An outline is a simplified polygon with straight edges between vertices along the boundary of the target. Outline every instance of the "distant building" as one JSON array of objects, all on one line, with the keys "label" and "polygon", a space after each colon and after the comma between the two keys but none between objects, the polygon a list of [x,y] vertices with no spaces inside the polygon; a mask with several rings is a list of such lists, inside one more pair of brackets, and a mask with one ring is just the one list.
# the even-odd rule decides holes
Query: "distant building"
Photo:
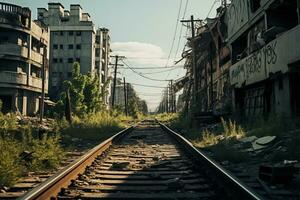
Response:
[{"label": "distant building", "polygon": [[300,26],[299,1],[295,0],[286,1],[264,0],[259,1],[233,0],[228,9],[228,18],[229,22],[228,31],[228,41],[231,47],[232,61],[232,65],[230,68],[230,82],[234,90],[233,103],[235,111],[241,115],[249,118],[253,118],[271,113],[276,113],[290,115],[300,115],[300,95],[299,91],[300,81],[300,49],[297,41],[300,41]]},{"label": "distant building", "polygon": [[106,95],[104,95],[103,101],[107,106],[109,105],[110,87],[110,83],[109,76],[110,78],[109,63],[109,55],[111,50],[110,47],[110,41],[109,30],[105,28],[100,28],[96,31],[95,58],[95,66],[96,70],[99,75],[100,80],[101,92]]},{"label": "distant building", "polygon": [[39,100],[42,90],[42,76],[43,62],[45,67],[45,93],[48,93],[48,46],[49,36],[47,28],[42,25],[39,21],[31,21],[31,12],[29,8],[23,8],[19,6],[5,3],[0,3],[0,98],[3,103],[2,112],[18,111],[24,115],[34,115],[39,109]]},{"label": "distant building", "polygon": [[[115,95],[115,105],[118,106],[124,106],[125,104],[124,84],[120,78],[118,78],[117,81]],[[127,98],[130,99],[135,96],[136,96],[136,93],[134,89],[130,83],[127,83],[126,86],[127,94]],[[111,91],[113,91],[113,84],[111,84]],[[112,95],[110,101],[112,104]]]},{"label": "distant building", "polygon": [[[63,5],[59,3],[48,3],[48,10],[44,8],[38,8],[38,19],[42,21],[50,27],[50,36],[51,40],[50,45],[50,86],[49,90],[50,96],[55,98],[63,89],[63,82],[71,77],[72,73],[72,66],[74,62],[79,62],[81,67],[80,70],[82,74],[92,73],[93,75],[97,74],[99,76],[102,87],[107,80],[108,76],[108,63],[110,48],[109,42],[110,42],[108,30],[103,28],[96,30],[93,22],[92,22],[88,13],[84,13],[81,6],[77,4],[70,5],[70,11],[64,9]],[[104,101],[107,102],[107,96]]]}]

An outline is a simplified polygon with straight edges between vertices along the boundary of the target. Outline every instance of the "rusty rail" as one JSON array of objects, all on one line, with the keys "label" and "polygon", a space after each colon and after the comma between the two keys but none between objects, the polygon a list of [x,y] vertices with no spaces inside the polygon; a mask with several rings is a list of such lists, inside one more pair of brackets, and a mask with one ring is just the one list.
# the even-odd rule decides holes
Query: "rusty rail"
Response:
[{"label": "rusty rail", "polygon": [[50,199],[56,194],[60,192],[62,188],[66,187],[70,184],[72,180],[77,178],[78,174],[83,173],[87,166],[91,165],[95,158],[106,150],[115,142],[121,139],[124,135],[132,130],[135,127],[133,126],[121,131],[103,142],[92,149],[83,156],[73,163],[64,169],[59,172],[48,180],[30,191],[23,196],[18,199],[25,200],[41,200]]},{"label": "rusty rail", "polygon": [[214,181],[218,182],[223,188],[222,189],[233,199],[254,199],[259,200],[263,199],[263,198],[246,185],[234,175],[225,169],[219,164],[200,150],[194,147],[189,141],[179,134],[172,130],[167,126],[159,122],[158,122],[163,130],[164,130],[172,136],[189,154],[195,162],[197,162],[207,170],[206,172],[209,177],[214,177]]},{"label": "rusty rail", "polygon": [[[164,124],[160,123],[159,124],[163,131],[170,135],[185,153],[199,168],[197,167],[196,171],[203,174],[211,180],[211,182],[215,184],[217,190],[231,199],[263,199],[236,177],[226,170],[200,150],[196,149],[192,144],[180,135],[172,130]],[[59,172],[48,180],[27,193],[19,199],[24,199],[28,200],[39,199],[45,200],[46,199],[57,198],[54,195],[58,194],[62,188],[66,188],[70,185],[72,180],[74,180],[85,171],[86,167],[91,165],[96,158],[98,156],[114,144],[122,139],[126,135],[134,129],[133,126],[118,133],[95,147],[82,157],[65,169]],[[124,139],[126,140],[127,135]]]}]

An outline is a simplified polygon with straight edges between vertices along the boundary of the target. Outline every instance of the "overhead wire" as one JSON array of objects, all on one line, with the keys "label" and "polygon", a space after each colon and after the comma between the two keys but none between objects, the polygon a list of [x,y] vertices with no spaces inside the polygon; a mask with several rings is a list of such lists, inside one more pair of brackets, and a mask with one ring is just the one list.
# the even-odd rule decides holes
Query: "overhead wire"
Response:
[{"label": "overhead wire", "polygon": [[[178,52],[181,40],[183,28],[183,25],[181,25],[180,30],[178,41],[176,50],[174,56],[174,62],[175,62]],[[186,0],[186,1],[182,17],[181,19],[184,19],[185,17],[188,6],[189,0]],[[167,78],[168,78],[171,72],[170,70],[166,77]],[[179,22],[179,16],[177,19],[178,24],[177,22],[178,25]],[[179,71],[178,73],[180,73]]]},{"label": "overhead wire", "polygon": [[127,66],[132,71],[142,77],[149,80],[156,81],[160,81],[163,82],[168,81],[170,80],[160,79],[156,79],[148,77],[143,75],[143,73],[141,73],[133,69],[123,60],[122,59],[123,64]]},{"label": "overhead wire", "polygon": [[179,10],[178,11],[176,24],[174,34],[172,41],[170,50],[168,56],[167,61],[165,67],[167,67],[171,56],[171,54],[173,50],[176,37],[178,28],[179,21],[182,5],[182,0],[180,0]]},{"label": "overhead wire", "polygon": [[155,86],[151,85],[147,85],[134,83],[129,83],[132,85],[145,87],[156,88],[166,88],[168,87]]},{"label": "overhead wire", "polygon": [[[175,66],[163,67],[131,67],[131,69],[159,69],[174,68],[179,68],[183,66],[173,65]],[[128,69],[130,68],[122,67],[118,67],[118,69]]]},{"label": "overhead wire", "polygon": [[[183,26],[184,25],[181,25],[180,32],[179,36],[176,50],[174,58],[174,62],[175,62],[179,49],[180,44],[182,36]],[[182,21],[185,17],[186,13],[189,1],[190,0],[186,0],[186,2],[183,15],[182,17]]]}]

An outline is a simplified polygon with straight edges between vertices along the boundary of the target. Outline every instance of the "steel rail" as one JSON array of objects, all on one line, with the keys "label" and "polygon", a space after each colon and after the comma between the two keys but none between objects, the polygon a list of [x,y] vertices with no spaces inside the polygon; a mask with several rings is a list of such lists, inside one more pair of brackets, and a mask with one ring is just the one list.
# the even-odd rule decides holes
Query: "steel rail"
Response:
[{"label": "steel rail", "polygon": [[235,176],[225,169],[219,164],[200,150],[194,147],[191,142],[190,142],[182,136],[174,131],[164,124],[158,122],[163,130],[170,134],[189,154],[188,155],[192,156],[194,161],[199,163],[199,166],[203,166],[207,170],[206,174],[210,177],[214,177],[214,181],[216,181],[222,188],[231,199],[238,199],[236,200],[244,199],[242,200],[249,199],[262,200],[263,198],[246,185],[240,180]]},{"label": "steel rail", "polygon": [[60,171],[55,175],[49,178],[49,179],[19,198],[17,199],[28,200],[44,200],[53,198],[55,199],[54,195],[58,194],[61,190],[63,188],[67,187],[71,182],[71,180],[76,179],[79,174],[84,172],[86,167],[92,164],[95,158],[106,150],[114,143],[119,140],[127,133],[133,130],[134,126],[132,126],[123,130],[106,140],[89,151],[84,155],[73,163],[72,163],[65,168]]}]

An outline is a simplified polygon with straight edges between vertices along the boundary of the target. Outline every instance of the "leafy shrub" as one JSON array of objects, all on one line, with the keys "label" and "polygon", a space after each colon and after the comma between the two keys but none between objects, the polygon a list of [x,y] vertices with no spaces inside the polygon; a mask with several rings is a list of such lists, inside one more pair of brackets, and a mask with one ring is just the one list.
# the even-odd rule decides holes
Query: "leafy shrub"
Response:
[{"label": "leafy shrub", "polygon": [[56,168],[58,167],[60,162],[64,156],[64,152],[60,145],[60,137],[58,136],[50,136],[44,135],[42,139],[41,140],[35,139],[32,142],[31,147],[32,145],[31,151],[33,152],[32,157],[33,157],[32,162],[30,166],[31,169],[38,170],[51,169]]},{"label": "leafy shrub", "polygon": [[21,174],[21,169],[22,169],[20,164],[19,155],[21,151],[20,145],[14,140],[13,139],[0,137],[0,187],[6,186],[10,186],[15,183]]}]

